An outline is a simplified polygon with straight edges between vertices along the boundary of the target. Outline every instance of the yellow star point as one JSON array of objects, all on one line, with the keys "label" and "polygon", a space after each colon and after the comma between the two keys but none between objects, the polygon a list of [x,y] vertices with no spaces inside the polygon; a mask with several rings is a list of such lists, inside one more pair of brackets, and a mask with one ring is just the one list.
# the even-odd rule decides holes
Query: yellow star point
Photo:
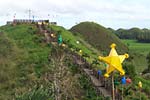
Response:
[{"label": "yellow star point", "polygon": [[119,71],[120,73],[120,75],[124,75],[125,73],[125,71],[123,69],[121,63],[122,65],[122,62],[126,59],[124,58],[128,58],[130,56],[128,54],[120,55],[118,55],[115,48],[116,46],[117,45],[113,43],[110,47],[111,47],[111,52],[110,50],[109,56],[105,57],[103,57],[99,56],[99,60],[101,60],[105,62],[109,65],[107,69],[105,74],[104,75],[105,77],[109,77],[109,74],[115,70]]}]

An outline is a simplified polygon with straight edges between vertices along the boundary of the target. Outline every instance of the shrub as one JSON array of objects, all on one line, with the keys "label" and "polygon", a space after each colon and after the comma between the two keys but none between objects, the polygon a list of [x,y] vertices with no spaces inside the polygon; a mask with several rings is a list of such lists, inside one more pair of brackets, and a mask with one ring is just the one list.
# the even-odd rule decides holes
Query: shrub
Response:
[{"label": "shrub", "polygon": [[136,73],[135,66],[133,64],[129,63],[125,63],[124,65],[123,63],[123,67],[127,75],[133,79],[134,79],[135,75],[136,77]]},{"label": "shrub", "polygon": [[16,96],[16,100],[54,100],[52,89],[53,88],[50,88],[41,86],[39,87],[33,88],[32,90],[22,95]]}]

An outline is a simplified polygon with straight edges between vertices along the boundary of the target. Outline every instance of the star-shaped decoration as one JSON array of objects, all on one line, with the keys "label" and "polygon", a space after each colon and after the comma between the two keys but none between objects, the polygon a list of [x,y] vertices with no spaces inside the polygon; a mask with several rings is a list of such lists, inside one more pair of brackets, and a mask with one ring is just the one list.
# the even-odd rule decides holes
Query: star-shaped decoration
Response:
[{"label": "star-shaped decoration", "polygon": [[125,71],[123,69],[121,63],[122,65],[122,62],[126,59],[124,58],[128,58],[130,56],[128,54],[120,55],[118,55],[115,48],[116,46],[117,45],[113,43],[111,46],[111,50],[109,54],[109,56],[105,57],[103,57],[99,56],[99,60],[101,60],[107,63],[108,65],[107,70],[106,68],[106,73],[104,75],[105,77],[109,77],[109,74],[115,70],[119,71],[120,73],[120,75],[124,75],[125,73]]}]

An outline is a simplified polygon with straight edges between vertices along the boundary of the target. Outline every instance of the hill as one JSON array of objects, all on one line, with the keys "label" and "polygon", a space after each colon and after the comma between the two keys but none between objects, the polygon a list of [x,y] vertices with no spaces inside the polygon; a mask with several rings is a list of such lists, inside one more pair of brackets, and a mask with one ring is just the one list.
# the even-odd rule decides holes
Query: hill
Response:
[{"label": "hill", "polygon": [[[65,100],[66,97],[69,100],[80,100],[84,99],[89,100],[91,98],[98,98],[94,89],[91,84],[89,79],[85,76],[74,62],[73,55],[70,53],[73,49],[77,54],[80,48],[85,56],[87,54],[92,57],[86,59],[91,63],[96,59],[99,54],[97,50],[93,48],[87,43],[79,37],[75,37],[71,32],[69,32],[62,27],[54,26],[48,27],[46,28],[51,29],[55,32],[61,31],[64,43],[70,48],[62,48],[58,46],[53,46],[52,44],[48,45],[45,41],[45,36],[40,31],[34,24],[19,24],[15,26],[11,25],[8,25],[0,27],[0,66],[1,70],[0,71],[0,100],[8,100],[12,99],[21,100],[29,100],[30,97],[34,100],[53,100],[57,98],[63,98],[60,100]],[[80,44],[77,45],[75,41],[80,40]],[[61,90],[61,93],[58,92]]]},{"label": "hill", "polygon": [[83,22],[79,24],[74,26],[69,30],[75,34],[80,35],[82,36],[80,37],[82,37],[87,41],[96,48],[100,50],[100,51],[104,51],[107,50],[107,51],[111,48],[108,48],[111,43],[116,43],[118,48],[116,49],[120,52],[128,51],[128,48],[121,42],[117,36],[114,35],[116,34],[112,34],[112,32],[106,28],[96,23],[92,22]]}]

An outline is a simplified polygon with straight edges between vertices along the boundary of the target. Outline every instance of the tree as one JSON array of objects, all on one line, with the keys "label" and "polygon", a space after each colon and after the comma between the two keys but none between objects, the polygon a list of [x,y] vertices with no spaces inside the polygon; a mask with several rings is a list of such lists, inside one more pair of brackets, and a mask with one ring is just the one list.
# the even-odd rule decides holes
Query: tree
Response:
[{"label": "tree", "polygon": [[146,59],[147,59],[149,65],[150,63],[150,51],[147,55]]},{"label": "tree", "polygon": [[148,67],[142,72],[143,74],[150,73],[150,51],[147,55],[146,60],[147,58]]},{"label": "tree", "polygon": [[146,31],[143,31],[145,32],[138,34],[137,39],[139,42],[144,42],[149,43],[150,41],[150,30]]}]

